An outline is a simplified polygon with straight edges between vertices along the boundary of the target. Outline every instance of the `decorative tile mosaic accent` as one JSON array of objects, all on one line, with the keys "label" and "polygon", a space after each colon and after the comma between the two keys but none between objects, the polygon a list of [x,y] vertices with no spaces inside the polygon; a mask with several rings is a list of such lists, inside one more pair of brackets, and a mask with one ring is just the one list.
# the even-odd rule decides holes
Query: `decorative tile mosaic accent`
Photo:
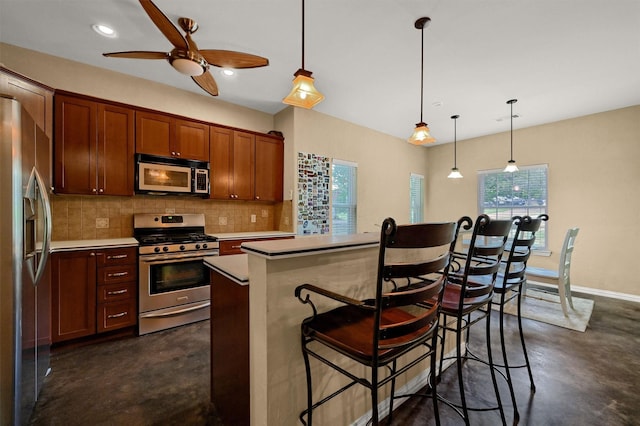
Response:
[{"label": "decorative tile mosaic accent", "polygon": [[331,163],[330,158],[313,154],[298,152],[298,174],[297,227],[297,233],[301,235],[318,234],[329,234],[330,199],[330,167]]}]

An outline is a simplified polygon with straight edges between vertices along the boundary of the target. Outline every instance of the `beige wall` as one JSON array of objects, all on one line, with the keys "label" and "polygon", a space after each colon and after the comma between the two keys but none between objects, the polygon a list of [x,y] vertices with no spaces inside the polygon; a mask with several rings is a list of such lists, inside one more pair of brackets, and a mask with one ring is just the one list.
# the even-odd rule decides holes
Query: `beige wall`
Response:
[{"label": "beige wall", "polygon": [[[21,48],[11,45],[0,43],[0,62],[6,67],[55,89],[60,89],[175,114],[219,124],[265,133],[273,129],[273,116],[265,113],[232,104],[205,94],[184,91],[165,85],[107,70]],[[176,73],[176,78],[189,78]],[[159,62],[158,66],[165,65]]]},{"label": "beige wall", "polygon": [[[530,261],[531,265],[552,268],[557,266],[561,246],[567,229],[576,226],[580,228],[573,257],[571,285],[640,296],[640,265],[635,256],[640,233],[637,226],[640,216],[640,106],[636,106],[528,128],[514,130],[514,157],[518,165],[548,164],[548,211],[550,218],[548,225],[550,257],[534,256]],[[458,166],[465,178],[459,180],[446,179],[453,162],[453,146],[449,144],[428,148],[427,220],[444,220],[466,215],[477,215],[477,170],[503,169],[509,157],[509,132],[458,142]]]},{"label": "beige wall", "polygon": [[[391,216],[401,223],[409,221],[409,181],[410,173],[427,174],[427,150],[409,144],[403,140],[314,111],[291,107],[277,116],[293,127],[293,137],[287,137],[285,160],[289,163],[285,166],[285,198],[289,190],[297,187],[297,152],[311,153],[358,163],[357,178],[357,232],[379,232],[379,228],[384,218]],[[276,127],[282,122],[276,119]],[[297,204],[293,202],[294,210]]]}]

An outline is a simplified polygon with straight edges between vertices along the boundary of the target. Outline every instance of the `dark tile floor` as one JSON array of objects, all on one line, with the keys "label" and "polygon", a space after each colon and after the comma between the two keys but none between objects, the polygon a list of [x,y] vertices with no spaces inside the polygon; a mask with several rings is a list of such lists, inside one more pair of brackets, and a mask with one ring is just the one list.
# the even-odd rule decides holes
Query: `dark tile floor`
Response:
[{"label": "dark tile floor", "polygon": [[[30,425],[222,425],[209,402],[209,325],[206,321],[157,333],[57,352],[52,357],[52,374],[47,378]],[[528,379],[524,370],[514,373],[521,425],[640,425],[640,304],[588,295],[578,295],[595,300],[595,308],[587,331],[582,333],[528,320],[524,323],[537,389],[534,395],[530,395]],[[412,398],[396,410],[393,425],[435,425],[430,399]],[[481,376],[470,383],[469,393],[473,399],[491,396],[491,388]],[[445,372],[438,390],[445,395],[455,395],[455,370],[451,368]],[[471,425],[495,425],[500,423],[496,412],[472,413]],[[449,407],[440,405],[442,425],[457,425],[462,423]],[[484,337],[484,325],[474,326],[471,341],[480,343]],[[513,411],[509,402],[506,408],[507,421],[511,423]],[[515,330],[515,318],[507,315],[508,327]],[[516,342],[517,334],[509,332],[508,341]],[[467,363],[465,368],[477,368],[476,363]]]}]

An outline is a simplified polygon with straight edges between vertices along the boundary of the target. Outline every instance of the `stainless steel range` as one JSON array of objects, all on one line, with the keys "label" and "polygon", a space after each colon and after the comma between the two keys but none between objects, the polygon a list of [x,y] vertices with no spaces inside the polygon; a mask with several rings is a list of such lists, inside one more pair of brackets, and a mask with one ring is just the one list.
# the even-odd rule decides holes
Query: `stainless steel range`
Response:
[{"label": "stainless steel range", "polygon": [[209,271],[202,261],[205,256],[217,256],[219,244],[216,239],[205,234],[205,220],[203,214],[159,215],[150,214],[135,214],[134,219],[134,236],[139,243],[139,335],[145,334],[209,318],[210,294]]}]

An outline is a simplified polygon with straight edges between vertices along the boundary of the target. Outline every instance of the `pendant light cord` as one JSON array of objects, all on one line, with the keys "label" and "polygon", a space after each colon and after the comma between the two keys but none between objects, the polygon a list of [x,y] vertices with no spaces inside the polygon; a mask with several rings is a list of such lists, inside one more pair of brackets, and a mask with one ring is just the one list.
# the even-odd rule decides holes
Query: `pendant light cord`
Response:
[{"label": "pendant light cord", "polygon": [[455,118],[454,121],[454,168],[457,168],[457,118]]},{"label": "pendant light cord", "polygon": [[511,131],[510,140],[510,145],[511,155],[510,160],[513,161],[513,101],[510,101],[511,110],[510,117],[511,124],[511,128],[510,133]]},{"label": "pendant light cord", "polygon": [[302,69],[305,69],[304,61],[305,53],[305,6],[305,2],[306,1],[302,0]]},{"label": "pendant light cord", "polygon": [[424,89],[423,91],[424,69],[424,28],[425,24],[424,23],[421,29],[421,88],[420,92],[421,96],[420,107],[420,121],[422,124],[423,120],[423,97]]}]

